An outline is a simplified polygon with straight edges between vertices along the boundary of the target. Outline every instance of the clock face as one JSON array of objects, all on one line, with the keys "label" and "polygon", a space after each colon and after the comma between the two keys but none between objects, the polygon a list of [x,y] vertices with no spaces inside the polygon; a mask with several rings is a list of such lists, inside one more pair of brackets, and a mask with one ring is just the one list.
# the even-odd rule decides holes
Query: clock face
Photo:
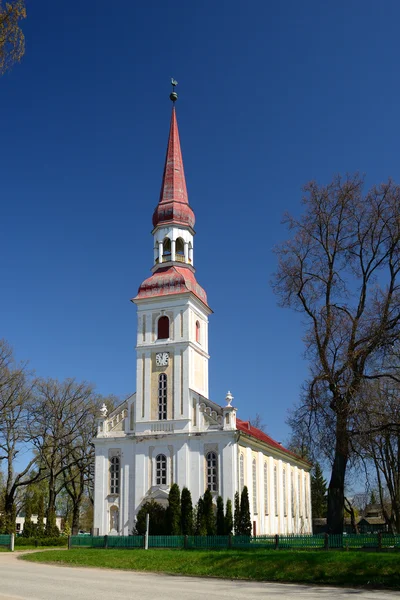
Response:
[{"label": "clock face", "polygon": [[156,365],[159,366],[168,366],[169,357],[169,353],[167,352],[161,352],[156,354]]}]

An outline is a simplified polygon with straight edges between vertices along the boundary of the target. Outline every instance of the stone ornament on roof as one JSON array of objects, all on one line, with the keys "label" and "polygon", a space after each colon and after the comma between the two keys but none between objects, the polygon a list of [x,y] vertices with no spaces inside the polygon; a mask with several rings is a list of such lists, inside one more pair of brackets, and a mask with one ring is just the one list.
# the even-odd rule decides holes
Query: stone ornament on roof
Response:
[{"label": "stone ornament on roof", "polygon": [[107,416],[108,410],[104,402],[102,406],[100,409],[100,414],[101,418],[106,418]]},{"label": "stone ornament on roof", "polygon": [[231,407],[231,404],[234,398],[230,391],[228,391],[225,399],[227,404],[227,407]]}]

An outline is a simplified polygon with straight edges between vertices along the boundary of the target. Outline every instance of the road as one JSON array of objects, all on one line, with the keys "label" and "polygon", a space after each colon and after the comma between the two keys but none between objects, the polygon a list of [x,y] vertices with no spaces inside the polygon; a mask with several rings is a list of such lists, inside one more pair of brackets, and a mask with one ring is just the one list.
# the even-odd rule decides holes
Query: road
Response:
[{"label": "road", "polygon": [[26,562],[18,559],[18,553],[2,553],[0,555],[0,600],[160,600],[227,600],[289,600],[316,599],[329,600],[396,600],[400,595],[396,592],[305,586],[301,585],[266,583],[254,583],[215,579],[205,579],[100,569],[57,566]]}]

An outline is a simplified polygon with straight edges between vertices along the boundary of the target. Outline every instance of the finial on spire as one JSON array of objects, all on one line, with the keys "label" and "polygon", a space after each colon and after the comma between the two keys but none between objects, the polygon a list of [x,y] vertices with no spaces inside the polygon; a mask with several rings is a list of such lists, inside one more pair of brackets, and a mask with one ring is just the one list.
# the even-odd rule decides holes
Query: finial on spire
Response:
[{"label": "finial on spire", "polygon": [[171,78],[172,91],[170,95],[170,98],[173,103],[175,103],[178,98],[178,94],[175,91],[175,86],[179,84],[178,83],[174,78]]}]

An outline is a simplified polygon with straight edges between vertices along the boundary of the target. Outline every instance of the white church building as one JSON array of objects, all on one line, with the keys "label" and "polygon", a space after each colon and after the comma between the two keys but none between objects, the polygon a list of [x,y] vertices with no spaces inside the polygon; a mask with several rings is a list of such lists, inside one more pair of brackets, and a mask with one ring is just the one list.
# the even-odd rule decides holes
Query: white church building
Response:
[{"label": "white church building", "polygon": [[129,535],[134,527],[136,514],[144,502],[152,498],[165,504],[171,483],[190,489],[194,505],[208,487],[215,498],[219,495],[233,501],[236,492],[248,486],[254,534],[311,533],[310,464],[299,458],[263,432],[237,417],[238,409],[232,405],[233,396],[228,391],[224,407],[209,399],[208,378],[208,318],[211,312],[204,289],[197,283],[194,266],[194,230],[195,216],[188,200],[175,107],[176,93],[171,93],[173,104],[168,144],[159,202],[153,214],[154,257],[151,276],[140,285],[138,293],[132,300],[137,306],[136,380],[138,390],[109,415],[103,406],[95,440],[95,475],[94,526],[100,534]]}]

